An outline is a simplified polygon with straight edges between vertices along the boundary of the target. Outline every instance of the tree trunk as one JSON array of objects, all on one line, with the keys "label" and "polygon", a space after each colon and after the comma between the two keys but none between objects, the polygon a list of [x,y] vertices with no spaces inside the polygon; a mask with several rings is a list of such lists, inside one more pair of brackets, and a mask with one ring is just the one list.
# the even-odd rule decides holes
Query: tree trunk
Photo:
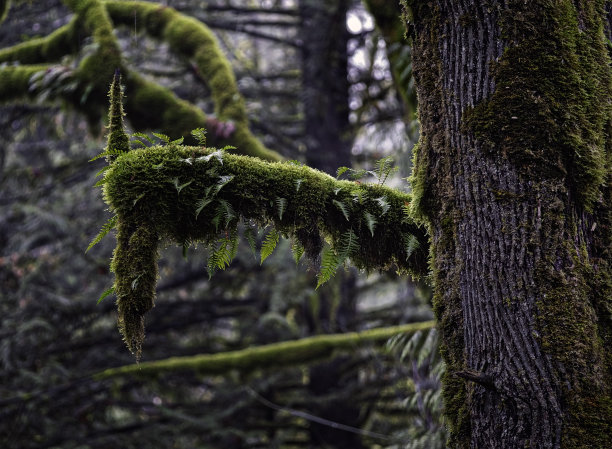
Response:
[{"label": "tree trunk", "polygon": [[302,82],[307,158],[308,165],[334,175],[339,166],[350,166],[351,137],[349,127],[349,116],[347,50],[349,35],[346,25],[346,16],[349,4],[349,0],[335,0],[322,2],[318,0],[300,0],[299,7],[301,22],[300,34],[302,42]]},{"label": "tree trunk", "polygon": [[404,2],[412,38],[415,78],[417,82],[422,136],[415,155],[414,210],[429,224],[432,243],[435,308],[447,367],[444,397],[453,448],[612,448],[612,353],[611,186],[610,63],[604,40],[610,2],[578,0],[437,0]]}]

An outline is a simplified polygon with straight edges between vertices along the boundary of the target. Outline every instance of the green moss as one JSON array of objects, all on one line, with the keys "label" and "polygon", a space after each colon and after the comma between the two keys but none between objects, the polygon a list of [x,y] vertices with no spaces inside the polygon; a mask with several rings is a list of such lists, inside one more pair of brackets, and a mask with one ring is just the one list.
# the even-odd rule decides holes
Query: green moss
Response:
[{"label": "green moss", "polygon": [[[116,154],[128,152],[130,149],[129,139],[125,131],[123,120],[124,115],[123,108],[123,97],[121,83],[121,78],[118,70],[114,75],[109,94],[110,99],[109,118],[109,133],[107,143],[107,152]],[[109,163],[115,157],[109,157]]]},{"label": "green moss", "polygon": [[543,0],[536,2],[513,1],[501,15],[500,26],[508,44],[501,59],[490,66],[497,86],[491,97],[463,114],[463,131],[474,135],[488,151],[502,153],[523,172],[548,178],[567,178],[574,194],[587,210],[591,210],[600,193],[605,174],[604,126],[610,118],[611,111],[609,102],[601,100],[612,96],[609,65],[602,37],[602,15],[603,2],[580,2],[580,20],[574,2],[568,1],[559,2]]},{"label": "green moss", "polygon": [[[356,266],[367,270],[392,268],[422,275],[427,271],[427,238],[424,230],[405,215],[404,209],[411,199],[409,195],[382,186],[340,181],[314,169],[287,163],[267,163],[255,158],[227,154],[201,148],[171,145],[131,151],[118,157],[105,174],[104,196],[112,211],[117,214],[121,229],[113,264],[116,277],[116,291],[120,304],[152,304],[154,291],[150,284],[156,276],[156,254],[151,243],[144,250],[137,245],[129,244],[131,232],[148,232],[146,242],[160,239],[181,245],[198,242],[218,246],[219,236],[234,235],[239,220],[252,221],[264,226],[270,224],[283,235],[295,237],[306,249],[306,253],[316,258],[321,248],[320,241],[324,237],[340,254],[349,230],[358,239],[358,246],[351,248],[350,259]],[[138,339],[127,336],[135,334],[140,338],[139,326],[122,327],[131,350],[138,354]],[[128,288],[147,266],[146,289],[135,291]],[[137,322],[135,310],[147,309],[124,306],[122,315],[131,317],[131,322]],[[410,238],[414,244],[410,253],[406,243]]]},{"label": "green moss", "polygon": [[0,101],[6,102],[22,98],[33,97],[37,93],[30,90],[30,80],[33,75],[47,70],[50,66],[42,65],[33,65],[29,66],[9,66],[0,68]]},{"label": "green moss", "polygon": [[2,23],[5,19],[11,6],[11,1],[9,0],[0,0],[0,23]]},{"label": "green moss", "polygon": [[258,369],[266,369],[282,367],[307,363],[330,356],[334,351],[347,350],[353,350],[361,346],[379,342],[383,342],[396,335],[401,334],[411,335],[416,332],[433,328],[435,322],[430,321],[368,330],[361,332],[356,332],[331,335],[322,335],[306,338],[295,341],[289,341],[217,354],[207,354],[185,357],[178,357],[108,369],[93,376],[96,380],[100,380],[118,376],[133,375],[158,375],[167,372],[188,371],[203,374],[222,374],[234,370],[248,372]]}]

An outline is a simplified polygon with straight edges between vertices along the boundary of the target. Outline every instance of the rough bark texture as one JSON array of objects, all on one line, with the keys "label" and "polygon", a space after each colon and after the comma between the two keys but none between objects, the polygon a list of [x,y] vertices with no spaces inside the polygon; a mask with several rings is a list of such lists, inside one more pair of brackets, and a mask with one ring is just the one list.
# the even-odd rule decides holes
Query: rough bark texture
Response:
[{"label": "rough bark texture", "polygon": [[415,209],[430,226],[435,293],[434,302],[446,360],[445,403],[451,429],[451,448],[612,448],[612,371],[610,178],[610,66],[603,36],[606,3],[602,1],[533,1],[439,0],[428,2],[406,2],[406,20],[413,23],[414,67],[418,90],[422,136],[415,157]]}]

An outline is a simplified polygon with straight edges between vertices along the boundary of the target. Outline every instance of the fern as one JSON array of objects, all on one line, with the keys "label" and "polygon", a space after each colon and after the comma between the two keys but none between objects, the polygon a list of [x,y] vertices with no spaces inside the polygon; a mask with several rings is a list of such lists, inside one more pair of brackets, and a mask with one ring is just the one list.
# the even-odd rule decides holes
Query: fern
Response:
[{"label": "fern", "polygon": [[415,250],[419,248],[420,244],[416,236],[409,234],[410,235],[405,235],[403,236],[404,244],[406,255],[406,260],[408,260]]},{"label": "fern", "polygon": [[339,179],[341,175],[350,170],[352,170],[348,167],[344,166],[337,168],[336,179]]},{"label": "fern", "polygon": [[191,131],[191,135],[197,140],[200,145],[205,146],[206,146],[206,136],[207,132],[206,129],[202,128],[197,128]]},{"label": "fern", "polygon": [[393,167],[393,158],[390,156],[379,159],[376,163],[374,173],[378,180],[378,185],[384,185],[389,176],[397,171],[398,167]]},{"label": "fern", "polygon": [[280,220],[282,220],[283,215],[286,209],[287,203],[287,198],[277,197],[275,201],[276,202],[277,210],[279,217]]},{"label": "fern", "polygon": [[85,252],[86,253],[94,246],[100,242],[112,229],[116,227],[118,218],[118,216],[114,215],[103,225],[100,231],[94,238],[90,243]]},{"label": "fern", "polygon": [[213,201],[213,198],[208,198],[206,195],[205,197],[197,201],[196,204],[195,218],[197,219],[202,210],[209,204]]},{"label": "fern", "polygon": [[99,304],[108,296],[115,293],[115,288],[114,284],[113,286],[106,290],[102,293],[97,301],[97,304]]},{"label": "fern", "polygon": [[364,217],[366,222],[366,226],[367,226],[371,233],[372,237],[374,236],[374,230],[377,223],[378,223],[376,219],[373,215],[366,211],[364,213]]},{"label": "fern", "polygon": [[339,209],[340,209],[347,221],[350,221],[349,213],[347,208],[345,204],[343,202],[336,200],[332,200],[332,203]]},{"label": "fern", "polygon": [[166,144],[169,144],[170,142],[170,137],[166,135],[161,133],[157,133],[153,132],[152,134],[162,142]]},{"label": "fern", "polygon": [[280,235],[276,229],[272,229],[268,235],[264,239],[261,250],[261,260],[260,264],[262,264],[272,253],[276,247],[279,240]]},{"label": "fern", "polygon": [[317,289],[331,278],[335,273],[342,262],[340,258],[336,252],[330,247],[326,246],[323,251],[321,258],[321,267],[319,272],[317,275],[317,280],[318,280],[316,288]]},{"label": "fern", "polygon": [[299,192],[301,185],[303,181],[303,179],[297,179],[295,182],[296,189],[296,193]]},{"label": "fern", "polygon": [[303,246],[297,239],[293,239],[291,243],[291,249],[294,261],[295,261],[296,265],[297,265],[303,256],[305,252],[305,248]]},{"label": "fern", "polygon": [[377,198],[373,201],[376,201],[381,208],[382,210],[382,215],[385,215],[390,208],[390,204],[387,201],[385,196],[384,196]]},{"label": "fern", "polygon": [[212,220],[218,232],[221,220],[224,220],[224,229],[228,227],[230,222],[236,217],[236,213],[231,205],[228,201],[221,199],[215,213],[215,215]]},{"label": "fern", "polygon": [[[153,145],[154,143],[153,139],[152,139],[147,135],[144,133],[140,132],[136,132],[132,134],[131,138],[135,138],[135,137],[146,140],[150,145]],[[145,145],[142,141],[138,140],[134,141],[141,144],[141,145],[146,147],[148,145]]]},{"label": "fern", "polygon": [[354,255],[358,253],[360,246],[358,237],[351,228],[349,230],[342,234],[338,242],[336,251],[343,260],[340,262],[344,262],[345,259]]},{"label": "fern", "polygon": [[231,263],[232,257],[232,250],[230,244],[233,245],[230,239],[225,238],[218,240],[219,245],[211,254],[207,262],[207,271],[210,279],[215,272],[219,269],[224,270]]},{"label": "fern", "polygon": [[222,175],[224,176],[219,176],[219,180],[216,184],[215,187],[215,191],[216,189],[215,195],[218,194],[221,189],[231,181],[234,179],[234,175]]},{"label": "fern", "polygon": [[189,181],[185,183],[181,184],[178,183],[180,182],[177,176],[174,178],[173,179],[173,183],[176,189],[178,194],[186,187],[195,181],[192,179]]},{"label": "fern", "polygon": [[119,156],[126,153],[125,152],[125,151],[119,149],[113,148],[106,148],[105,150],[100,153],[89,160],[89,162],[92,162],[104,157],[113,156]]},{"label": "fern", "polygon": [[253,254],[255,255],[257,251],[256,250],[256,236],[255,229],[249,227],[249,228],[245,229],[243,235],[249,246]]}]

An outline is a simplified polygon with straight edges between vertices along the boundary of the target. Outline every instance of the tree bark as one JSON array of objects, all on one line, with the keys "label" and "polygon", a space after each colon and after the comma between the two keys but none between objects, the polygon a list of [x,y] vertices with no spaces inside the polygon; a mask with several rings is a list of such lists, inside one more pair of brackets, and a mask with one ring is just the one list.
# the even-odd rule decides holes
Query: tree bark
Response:
[{"label": "tree bark", "polygon": [[444,397],[451,433],[451,448],[612,448],[612,336],[611,211],[610,66],[603,33],[609,1],[438,0],[427,2],[404,2],[412,38],[415,78],[417,82],[422,136],[415,156],[414,209],[430,227],[435,288],[434,303],[447,366]]}]

